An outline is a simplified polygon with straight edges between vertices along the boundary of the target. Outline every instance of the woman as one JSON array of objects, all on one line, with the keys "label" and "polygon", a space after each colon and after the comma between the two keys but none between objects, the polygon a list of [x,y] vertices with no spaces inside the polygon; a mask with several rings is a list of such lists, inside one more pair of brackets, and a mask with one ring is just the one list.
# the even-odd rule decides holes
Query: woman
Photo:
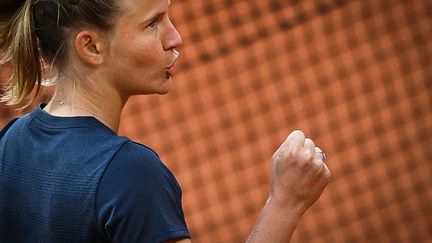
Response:
[{"label": "woman", "polygon": [[[121,111],[130,96],[142,94],[166,94],[171,88],[179,54],[176,50],[182,43],[182,39],[168,17],[169,0],[25,0],[6,8],[10,14],[2,24],[1,46],[6,52],[5,60],[10,62],[14,70],[7,91],[1,99],[9,104],[29,104],[26,100],[41,84],[47,76],[56,81],[55,95],[47,105],[43,104],[30,113],[11,123],[2,132],[0,144],[0,242],[190,242],[190,236],[185,222],[181,204],[181,189],[175,178],[150,148],[117,135]],[[271,191],[267,202],[248,242],[288,242],[301,216],[319,197],[331,176],[318,147],[300,131],[294,131],[274,154]]]}]

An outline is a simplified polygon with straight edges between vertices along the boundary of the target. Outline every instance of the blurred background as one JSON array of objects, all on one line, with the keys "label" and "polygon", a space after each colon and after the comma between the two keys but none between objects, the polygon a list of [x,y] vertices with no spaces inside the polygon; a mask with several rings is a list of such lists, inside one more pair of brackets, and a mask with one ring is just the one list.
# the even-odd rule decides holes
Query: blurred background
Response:
[{"label": "blurred background", "polygon": [[[183,0],[173,1],[171,15],[183,37],[182,56],[174,90],[164,96],[133,97],[124,109],[120,134],[154,148],[178,179],[183,189],[183,205],[189,227],[195,242],[244,242],[267,198],[272,154],[292,130],[301,129],[326,151],[328,163],[335,177],[318,202],[303,218],[295,233],[293,242],[432,242],[432,0],[207,0],[203,1]],[[21,115],[12,109],[0,104],[0,128],[11,118]],[[51,91],[46,90],[38,102],[49,99]],[[2,72],[2,80],[7,79],[7,72]]]}]

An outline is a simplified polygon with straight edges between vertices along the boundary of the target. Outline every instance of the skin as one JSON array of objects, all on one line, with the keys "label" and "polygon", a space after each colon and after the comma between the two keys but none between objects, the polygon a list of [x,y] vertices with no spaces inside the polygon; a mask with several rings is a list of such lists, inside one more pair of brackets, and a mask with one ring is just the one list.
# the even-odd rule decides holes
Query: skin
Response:
[{"label": "skin", "polygon": [[173,82],[172,77],[168,75],[167,68],[174,64],[178,57],[178,53],[175,49],[182,45],[182,39],[169,18],[168,11],[170,1],[166,0],[160,1],[152,1],[124,0],[123,10],[111,33],[106,33],[90,28],[77,31],[71,45],[73,50],[67,65],[58,81],[54,97],[44,109],[49,113],[56,116],[93,116],[117,133],[118,129],[121,111],[130,96],[141,94],[165,94],[172,88]]},{"label": "skin", "polygon": [[[121,111],[130,96],[141,94],[166,94],[172,87],[173,81],[166,69],[178,59],[178,53],[174,50],[182,44],[182,39],[168,17],[169,0],[123,0],[124,8],[111,34],[88,28],[77,30],[71,39],[72,54],[69,59],[67,67],[59,78],[54,97],[44,109],[53,116],[93,116],[114,131],[118,131]],[[267,201],[248,239],[248,243],[267,242],[289,242],[300,219],[307,209],[311,207],[320,196],[331,177],[330,171],[317,151],[321,151],[311,139],[306,138],[302,131],[297,130],[292,132],[273,155],[272,160],[271,190]],[[169,242],[191,242],[191,239],[176,239]]]},{"label": "skin", "polygon": [[331,173],[324,161],[323,156],[319,153],[321,149],[315,146],[314,142],[310,138],[305,138],[305,134],[301,131],[295,129],[287,138],[273,155],[272,160],[271,191],[266,204],[247,242],[249,243],[264,242],[289,242],[296,227],[304,213],[316,202],[331,179]]}]

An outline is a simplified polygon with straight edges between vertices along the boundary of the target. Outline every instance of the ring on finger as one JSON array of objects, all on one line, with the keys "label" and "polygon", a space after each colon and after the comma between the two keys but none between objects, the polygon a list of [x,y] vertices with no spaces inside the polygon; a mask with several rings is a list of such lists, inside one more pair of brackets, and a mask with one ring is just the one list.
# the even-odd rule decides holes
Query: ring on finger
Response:
[{"label": "ring on finger", "polygon": [[322,161],[325,162],[326,158],[326,155],[324,151],[318,151],[314,152],[317,154],[321,154]]}]

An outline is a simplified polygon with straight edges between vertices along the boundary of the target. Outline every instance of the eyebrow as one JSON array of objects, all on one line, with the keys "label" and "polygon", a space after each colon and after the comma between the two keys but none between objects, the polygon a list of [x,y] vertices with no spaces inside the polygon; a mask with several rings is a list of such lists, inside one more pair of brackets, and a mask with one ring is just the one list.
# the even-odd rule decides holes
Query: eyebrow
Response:
[{"label": "eyebrow", "polygon": [[150,18],[145,21],[147,23],[152,22],[157,19],[158,19],[163,16],[166,12],[165,11],[160,13],[159,13]]},{"label": "eyebrow", "polygon": [[[166,14],[167,11],[165,10],[163,11],[158,13],[154,15],[153,16],[146,19],[140,23],[140,25],[144,25],[148,23],[150,23],[155,20],[159,18],[165,14]],[[172,1],[170,0],[168,4],[168,8],[171,5]]]}]

